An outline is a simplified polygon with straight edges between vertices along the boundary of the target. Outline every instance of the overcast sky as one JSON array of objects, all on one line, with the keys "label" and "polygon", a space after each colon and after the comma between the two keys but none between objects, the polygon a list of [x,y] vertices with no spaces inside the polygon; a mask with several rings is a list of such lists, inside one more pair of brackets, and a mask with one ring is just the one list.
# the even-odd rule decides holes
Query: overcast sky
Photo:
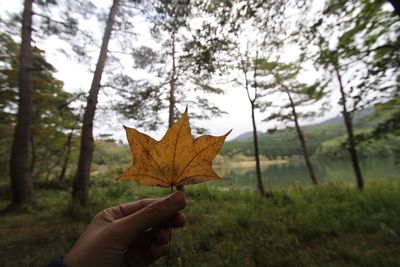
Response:
[{"label": "overcast sky", "polygon": [[[221,96],[212,96],[211,101],[227,113],[223,116],[206,121],[198,122],[197,125],[207,128],[210,134],[217,135],[221,135],[232,129],[234,129],[228,139],[232,139],[245,132],[252,130],[250,105],[245,90],[239,87],[235,88],[231,87],[226,89],[225,94]],[[73,91],[77,89],[89,90],[92,76],[88,71],[88,67],[77,62],[67,58],[59,53],[57,49],[60,44],[55,38],[50,38],[39,43],[39,47],[45,51],[47,60],[57,69],[56,77],[65,82],[65,91]],[[97,120],[95,126],[95,134],[104,133],[114,134],[116,139],[125,140],[125,135],[122,124],[125,124],[129,126],[129,122],[114,117],[104,122]],[[22,1],[0,1],[0,11],[2,16],[8,11],[17,11],[22,10]],[[317,118],[312,121],[305,121],[301,122],[303,125],[321,121],[327,118],[338,115],[339,110],[333,102],[334,109],[328,112],[321,118]],[[257,112],[258,131],[264,131],[275,126],[275,124],[267,124],[260,121],[267,116]],[[296,49],[287,49],[285,52],[285,58],[296,57]],[[162,136],[166,129],[165,128],[153,133],[148,133],[152,136],[158,139]],[[93,1],[97,4],[100,4],[106,7],[110,5],[111,1],[100,0],[102,1]],[[307,76],[310,77],[315,74],[310,73],[302,79],[307,81]],[[107,103],[108,99],[100,99],[100,102]],[[93,48],[97,55],[99,49]]]}]

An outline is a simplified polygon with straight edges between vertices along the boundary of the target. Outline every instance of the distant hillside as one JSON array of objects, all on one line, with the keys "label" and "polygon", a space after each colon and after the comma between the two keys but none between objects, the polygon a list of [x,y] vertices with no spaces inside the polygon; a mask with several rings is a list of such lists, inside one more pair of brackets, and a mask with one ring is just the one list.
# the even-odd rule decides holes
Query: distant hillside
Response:
[{"label": "distant hillside", "polygon": [[[311,130],[311,131],[316,128],[319,128],[327,126],[332,126],[343,127],[344,129],[343,121],[343,117],[341,116],[337,116],[332,118],[331,118],[319,123],[307,125],[302,127],[304,131]],[[375,122],[370,122],[368,118],[372,113],[373,112],[373,108],[371,107],[356,113],[354,117],[354,125],[357,126],[361,126],[359,125],[366,126],[374,125],[377,123]],[[253,134],[252,130],[247,132],[243,133],[238,136],[231,141],[240,141],[253,140]],[[258,132],[258,136],[267,135],[266,133],[259,131]],[[282,129],[277,132],[289,130],[287,129]]]},{"label": "distant hillside", "polygon": [[[286,128],[277,131],[273,134],[269,133],[263,133],[259,132],[259,146],[260,154],[272,159],[301,155],[302,151],[299,143],[295,129],[291,128]],[[345,136],[346,132],[342,118],[339,116],[320,123],[302,127],[304,134],[306,138],[310,154],[315,153],[322,143]],[[232,141],[226,142],[221,151],[221,154],[225,156],[233,156],[239,154],[250,156],[254,155],[254,148],[252,142],[252,132],[247,132],[240,135]],[[377,124],[377,121],[372,121],[368,118],[373,109],[369,109],[357,114],[354,119],[355,130],[365,129]]]},{"label": "distant hillside", "polygon": [[[248,139],[252,140],[253,138],[253,132],[252,131],[246,132],[245,133],[241,134],[232,140],[237,141],[239,141],[250,140]],[[257,131],[258,135],[260,135],[264,134],[263,132],[259,131]]]},{"label": "distant hillside", "polygon": [[[369,124],[370,122],[368,118],[372,114],[373,110],[373,108],[371,107],[364,110],[355,113],[354,120],[354,124],[357,125]],[[328,125],[334,125],[343,124],[343,117],[341,116],[337,116],[335,117],[314,125],[321,125],[319,124]],[[372,122],[372,124],[375,124],[377,122]]]}]

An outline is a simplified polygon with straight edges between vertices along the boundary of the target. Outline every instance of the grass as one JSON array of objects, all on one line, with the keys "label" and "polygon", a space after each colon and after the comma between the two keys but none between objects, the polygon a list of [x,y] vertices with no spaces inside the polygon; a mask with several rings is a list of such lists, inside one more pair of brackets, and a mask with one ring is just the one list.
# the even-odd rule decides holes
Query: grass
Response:
[{"label": "grass", "polygon": [[[328,184],[316,187],[292,187],[286,190],[275,191],[273,199],[262,199],[255,192],[230,190],[224,191],[203,186],[187,187],[188,206],[185,211],[188,218],[188,225],[183,229],[175,230],[173,234],[173,246],[171,254],[172,266],[400,266],[400,183],[396,181],[382,181],[374,183],[369,183],[364,191],[360,192],[345,184]],[[104,208],[120,203],[151,196],[162,196],[168,194],[168,190],[141,187],[133,183],[106,182],[94,184],[91,191],[91,203],[89,207],[83,208],[71,205],[68,192],[48,189],[39,191],[37,207],[23,212],[4,213],[0,215],[0,266],[37,266],[66,253],[94,214]],[[3,198],[0,202],[0,209],[4,209],[8,202]],[[155,266],[165,266],[165,261],[159,260]]]}]

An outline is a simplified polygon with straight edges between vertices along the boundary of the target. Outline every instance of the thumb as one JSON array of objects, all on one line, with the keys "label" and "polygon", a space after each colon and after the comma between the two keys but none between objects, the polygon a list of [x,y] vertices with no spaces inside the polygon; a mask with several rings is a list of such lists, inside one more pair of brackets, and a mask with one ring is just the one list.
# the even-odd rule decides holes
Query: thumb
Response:
[{"label": "thumb", "polygon": [[176,215],[178,211],[182,210],[186,205],[186,200],[184,194],[180,192],[175,192],[167,197],[158,201],[153,202],[142,209],[130,215],[119,220],[118,227],[121,232],[122,236],[129,238],[128,242],[129,242],[141,233],[152,227],[159,226],[167,223]]}]

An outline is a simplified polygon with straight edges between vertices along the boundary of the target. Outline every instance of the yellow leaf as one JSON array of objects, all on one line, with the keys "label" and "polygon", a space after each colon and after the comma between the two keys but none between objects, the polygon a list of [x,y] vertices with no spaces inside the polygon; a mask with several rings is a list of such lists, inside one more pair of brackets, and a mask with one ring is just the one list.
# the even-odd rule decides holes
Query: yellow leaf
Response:
[{"label": "yellow leaf", "polygon": [[130,147],[133,159],[133,163],[118,179],[133,180],[144,185],[154,186],[169,187],[199,183],[211,180],[221,179],[212,168],[212,161],[220,150],[229,132],[222,136],[218,136],[204,135],[194,139],[191,133],[187,111],[187,109],[182,117],[171,127],[160,141],[158,141],[143,133],[131,128],[125,127],[127,137]]}]

